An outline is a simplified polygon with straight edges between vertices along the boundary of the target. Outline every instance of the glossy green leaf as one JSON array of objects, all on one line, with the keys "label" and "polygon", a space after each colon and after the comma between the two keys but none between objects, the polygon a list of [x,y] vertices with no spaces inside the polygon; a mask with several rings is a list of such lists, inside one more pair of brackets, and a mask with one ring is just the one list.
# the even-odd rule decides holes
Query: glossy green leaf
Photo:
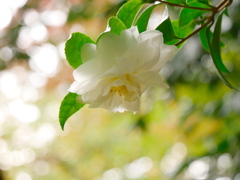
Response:
[{"label": "glossy green leaf", "polygon": [[175,33],[177,37],[183,38],[189,35],[193,31],[196,24],[194,23],[189,24],[181,27],[179,27],[179,20],[174,20],[173,22],[172,20],[172,25]]},{"label": "glossy green leaf", "polygon": [[117,14],[117,18],[118,18],[124,23],[127,28],[130,28],[134,22],[136,17],[138,14],[140,10],[143,5],[143,0],[131,0],[129,1],[122,6],[119,10]]},{"label": "glossy green leaf", "polygon": [[59,116],[60,126],[61,124],[62,129],[64,129],[64,126],[69,117],[71,116],[84,106],[84,104],[80,103],[77,101],[78,95],[75,93],[68,93],[63,100],[60,107]]},{"label": "glossy green leaf", "polygon": [[66,42],[65,46],[65,50],[66,58],[67,59],[69,64],[75,69],[80,65],[82,64],[81,55],[80,56],[81,48],[82,48],[84,44],[89,43],[95,43],[91,38],[84,34],[77,32],[78,33],[73,33],[70,39]]},{"label": "glossy green leaf", "polygon": [[166,2],[168,2],[176,4],[180,4],[185,5],[186,4],[186,0],[166,0]]},{"label": "glossy green leaf", "polygon": [[157,30],[163,33],[164,41],[165,44],[175,44],[178,40],[179,39],[176,35],[173,28],[170,18],[168,18],[160,24],[156,29]]},{"label": "glossy green leaf", "polygon": [[225,66],[222,61],[221,54],[220,40],[221,36],[221,26],[222,18],[223,14],[221,14],[218,18],[218,19],[215,26],[212,39],[212,51],[213,55],[215,58],[214,57],[215,62],[221,71],[224,72],[229,73],[228,69]]},{"label": "glossy green leaf", "polygon": [[138,18],[136,24],[138,28],[139,32],[140,33],[146,30],[147,28],[148,22],[152,12],[157,5],[153,5],[151,6],[150,6],[144,10]]},{"label": "glossy green leaf", "polygon": [[116,17],[111,17],[108,22],[109,28],[110,26],[110,31],[116,34],[120,35],[121,32],[126,29],[126,27],[121,20]]},{"label": "glossy green leaf", "polygon": [[[179,27],[182,27],[192,22],[197,18],[202,15],[210,11],[196,10],[197,9],[182,8],[181,12],[180,10],[179,21]],[[193,1],[187,4],[190,6],[192,6],[202,8],[208,8],[210,7],[206,5],[198,2],[197,1]]]}]

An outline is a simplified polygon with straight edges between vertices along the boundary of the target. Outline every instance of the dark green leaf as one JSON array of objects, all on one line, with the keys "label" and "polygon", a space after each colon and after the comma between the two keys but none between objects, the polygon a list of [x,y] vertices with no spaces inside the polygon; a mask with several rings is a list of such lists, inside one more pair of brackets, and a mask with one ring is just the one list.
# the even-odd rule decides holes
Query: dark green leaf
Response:
[{"label": "dark green leaf", "polygon": [[[203,28],[199,33],[200,42],[201,42],[203,47],[204,47],[205,50],[209,52],[209,48],[207,40],[206,33],[207,27]],[[211,40],[212,36],[212,33],[210,30],[210,36],[209,34]]]},{"label": "dark green leaf", "polygon": [[172,44],[176,43],[179,38],[176,35],[173,28],[170,18],[168,18],[160,24],[156,29],[157,30],[163,33],[164,41],[165,44],[170,44],[168,43]]},{"label": "dark green leaf", "polygon": [[110,26],[110,31],[116,34],[120,35],[121,32],[126,29],[126,27],[121,20],[116,17],[111,17],[108,22],[109,28]]},{"label": "dark green leaf", "polygon": [[135,19],[139,11],[143,5],[143,0],[131,0],[129,1],[122,6],[119,10],[117,14],[117,18],[118,18],[124,23],[127,28],[130,28],[134,22]]},{"label": "dark green leaf", "polygon": [[136,24],[138,28],[139,32],[140,33],[146,30],[147,28],[148,22],[152,12],[157,5],[153,5],[149,7],[144,10],[138,18]]},{"label": "dark green leaf", "polygon": [[66,57],[68,61],[69,64],[75,69],[80,65],[82,64],[81,56],[80,54],[82,46],[87,43],[95,43],[92,39],[84,34],[77,32],[78,33],[73,33],[70,39],[66,42],[65,47],[65,51]]},{"label": "dark green leaf", "polygon": [[[203,28],[199,33],[199,37],[202,44],[205,50],[209,52],[209,49],[206,35],[206,31],[207,27]],[[210,33],[210,38],[212,41],[213,34],[211,30]],[[220,46],[223,47],[225,46],[223,42],[220,42]]]},{"label": "dark green leaf", "polygon": [[221,32],[221,26],[222,18],[223,14],[221,14],[218,18],[218,19],[215,26],[212,39],[212,51],[214,58],[215,62],[220,70],[223,72],[229,73],[228,69],[225,66],[222,61],[221,54],[220,42]]},{"label": "dark green leaf", "polygon": [[224,11],[224,14],[229,17],[229,14],[228,9],[227,7]]},{"label": "dark green leaf", "polygon": [[77,100],[78,95],[75,93],[68,93],[63,100],[60,107],[59,116],[60,126],[61,124],[62,129],[64,129],[64,126],[69,117],[71,116],[75,113],[81,108],[85,105],[80,103]]},{"label": "dark green leaf", "polygon": [[[186,25],[192,22],[197,18],[206,13],[210,11],[196,10],[197,9],[182,8],[182,9],[179,16],[179,27],[185,26]],[[198,2],[197,1],[193,1],[187,4],[190,6],[202,8],[208,8],[210,7],[206,5]]]},{"label": "dark green leaf", "polygon": [[225,84],[227,86],[232,89],[234,89],[238,91],[237,89],[230,84],[223,74],[223,73],[220,68],[220,66],[219,68],[220,64],[222,64],[221,66],[223,65],[224,66],[221,60],[222,59],[217,59],[216,55],[215,57],[216,53],[215,51],[214,53],[214,48],[212,48],[216,45],[213,46],[212,42],[211,44],[210,33],[210,25],[206,30],[206,36],[208,45],[210,52],[211,55],[215,66],[218,72],[218,74],[220,78]]}]

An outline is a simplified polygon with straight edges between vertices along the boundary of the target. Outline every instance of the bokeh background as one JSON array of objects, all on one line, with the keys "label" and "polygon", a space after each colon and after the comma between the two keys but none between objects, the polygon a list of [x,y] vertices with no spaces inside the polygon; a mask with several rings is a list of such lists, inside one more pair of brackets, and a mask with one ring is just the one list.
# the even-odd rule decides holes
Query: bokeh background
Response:
[{"label": "bokeh background", "polygon": [[[165,66],[161,72],[169,85],[169,89],[152,89],[149,99],[143,100],[141,111],[135,115],[131,113],[112,113],[102,109],[90,109],[86,106],[70,118],[66,124],[65,131],[61,130],[58,120],[58,109],[63,98],[67,94],[67,90],[73,80],[72,75],[73,70],[65,60],[64,49],[64,44],[72,32],[82,32],[96,40],[99,34],[106,29],[107,18],[115,14],[118,8],[126,1],[111,0],[0,0],[0,169],[0,180],[133,180],[240,180],[240,93],[230,89],[224,85],[218,77],[209,55],[201,46],[197,36],[192,37],[169,63]],[[240,79],[240,0],[233,0],[233,4],[229,8],[230,17],[223,17],[223,35],[222,40],[225,44],[222,53],[225,65],[234,72],[228,77],[233,84],[239,86]],[[169,8],[171,17],[176,19],[179,8]]]}]

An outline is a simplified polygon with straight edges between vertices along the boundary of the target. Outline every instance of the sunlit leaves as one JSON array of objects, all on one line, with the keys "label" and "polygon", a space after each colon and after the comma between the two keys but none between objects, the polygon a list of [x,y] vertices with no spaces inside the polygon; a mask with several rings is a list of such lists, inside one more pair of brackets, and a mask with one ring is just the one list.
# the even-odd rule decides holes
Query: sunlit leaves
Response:
[{"label": "sunlit leaves", "polygon": [[60,126],[61,124],[62,129],[64,129],[64,126],[69,117],[73,115],[75,113],[81,108],[85,105],[83,104],[78,102],[78,95],[74,93],[68,93],[63,100],[60,107],[59,116]]},{"label": "sunlit leaves", "polygon": [[129,1],[122,6],[119,10],[117,14],[117,18],[118,18],[124,23],[127,28],[130,28],[133,24],[134,21],[136,17],[139,12],[139,11],[143,5],[143,0],[132,0],[130,1]]},{"label": "sunlit leaves", "polygon": [[140,33],[146,30],[147,28],[148,22],[152,12],[157,5],[154,5],[150,6],[143,12],[142,13],[138,18],[136,24]]},{"label": "sunlit leaves", "polygon": [[[186,25],[194,21],[194,20],[207,12],[209,11],[198,10],[196,9],[183,8],[180,13],[179,18],[179,27],[185,26]],[[199,1],[193,1],[187,4],[189,5],[189,6],[201,8],[208,8],[210,7],[206,5],[198,2]]]},{"label": "sunlit leaves", "polygon": [[66,57],[68,61],[69,64],[75,69],[80,65],[82,64],[81,56],[80,54],[82,46],[87,43],[95,43],[91,38],[84,34],[77,32],[78,33],[73,33],[70,39],[66,42],[65,47],[65,51]]},{"label": "sunlit leaves", "polygon": [[121,31],[126,29],[126,27],[120,19],[116,17],[111,17],[108,22],[109,28],[110,26],[110,31],[114,33],[119,35],[121,32]]}]

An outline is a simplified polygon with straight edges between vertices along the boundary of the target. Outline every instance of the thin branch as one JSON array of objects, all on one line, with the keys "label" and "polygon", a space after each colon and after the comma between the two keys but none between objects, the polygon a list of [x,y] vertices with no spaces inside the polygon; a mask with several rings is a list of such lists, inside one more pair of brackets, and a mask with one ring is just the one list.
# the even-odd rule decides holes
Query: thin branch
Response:
[{"label": "thin branch", "polygon": [[[200,27],[184,38],[175,44],[177,46],[179,45],[188,39],[192,36],[196,34],[204,28],[208,26],[209,25],[211,26],[214,22],[214,18],[217,13],[221,11],[232,3],[232,0],[225,0],[221,1],[217,7],[212,9],[213,10],[211,16],[210,15],[207,19],[209,20]],[[204,20],[206,20],[205,18]]]},{"label": "thin branch", "polygon": [[161,0],[158,0],[159,2],[172,6],[185,8],[192,9],[200,10],[205,11],[213,11],[216,9],[214,8],[203,8],[191,6],[189,6],[178,4],[173,3]]},{"label": "thin branch", "polygon": [[197,29],[189,35],[184,38],[174,45],[178,46],[179,45],[188,39],[192,36],[196,34],[204,28],[210,24],[213,23],[212,17],[210,17],[206,23],[201,26],[201,27]]}]

